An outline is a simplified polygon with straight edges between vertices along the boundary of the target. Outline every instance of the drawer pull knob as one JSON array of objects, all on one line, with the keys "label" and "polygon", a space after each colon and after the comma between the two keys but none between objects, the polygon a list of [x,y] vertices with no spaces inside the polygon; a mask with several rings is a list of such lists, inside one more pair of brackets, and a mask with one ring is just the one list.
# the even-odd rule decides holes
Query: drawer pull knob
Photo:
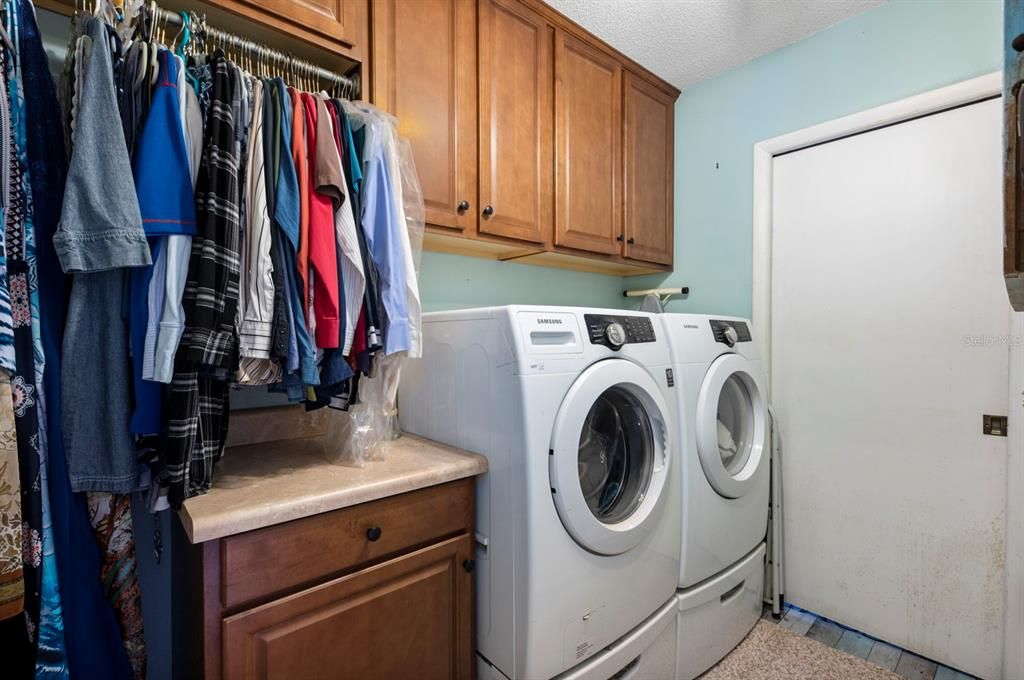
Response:
[{"label": "drawer pull knob", "polygon": [[466,200],[462,200],[458,205],[458,211],[460,214],[468,211],[470,207],[470,203]]},{"label": "drawer pull knob", "polygon": [[463,561],[462,565],[465,571],[469,573],[473,572],[475,565],[475,560],[471,559],[467,559]]},{"label": "drawer pull knob", "polygon": [[482,214],[486,217],[490,217],[494,212],[494,208],[490,205],[488,205],[483,208]]},{"label": "drawer pull knob", "polygon": [[627,240],[627,244],[630,245],[634,245],[635,243],[635,238],[631,237],[628,239]]},{"label": "drawer pull knob", "polygon": [[380,539],[382,532],[381,528],[375,526],[367,529],[367,537],[369,541],[374,542]]}]

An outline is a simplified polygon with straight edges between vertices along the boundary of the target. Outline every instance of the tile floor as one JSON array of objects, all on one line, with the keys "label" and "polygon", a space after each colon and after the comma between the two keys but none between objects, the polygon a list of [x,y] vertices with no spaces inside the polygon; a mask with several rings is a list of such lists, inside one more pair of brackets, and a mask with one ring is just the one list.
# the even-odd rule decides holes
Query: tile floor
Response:
[{"label": "tile floor", "polygon": [[[970,680],[974,677],[875,639],[810,612],[788,605],[783,616],[777,623],[790,631],[813,639],[821,643],[886,668],[909,680]],[[761,617],[775,623],[770,609],[765,607]]]}]

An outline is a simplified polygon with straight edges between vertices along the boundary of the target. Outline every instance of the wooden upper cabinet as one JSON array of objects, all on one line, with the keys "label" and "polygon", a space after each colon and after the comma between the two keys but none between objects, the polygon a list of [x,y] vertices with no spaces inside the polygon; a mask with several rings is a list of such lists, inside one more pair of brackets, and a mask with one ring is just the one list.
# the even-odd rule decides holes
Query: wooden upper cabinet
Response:
[{"label": "wooden upper cabinet", "polygon": [[621,196],[622,90],[622,68],[615,57],[575,38],[559,30],[555,39],[555,245],[597,253],[614,254],[621,252],[622,230]]},{"label": "wooden upper cabinet", "polygon": [[673,225],[674,103],[677,95],[658,88],[645,79],[626,71],[624,81],[624,125],[623,129],[625,232],[626,240],[624,255],[630,259],[671,266],[673,259]]},{"label": "wooden upper cabinet", "polygon": [[398,116],[399,132],[410,140],[422,190],[427,224],[474,233],[480,209],[477,200],[477,0],[376,0],[372,6],[373,57],[371,62],[374,104]]},{"label": "wooden upper cabinet", "polygon": [[239,15],[290,33],[309,33],[325,39],[324,46],[332,45],[343,48],[354,48],[362,39],[366,24],[367,0],[205,0],[210,4],[233,12]]},{"label": "wooden upper cabinet", "polygon": [[550,239],[553,192],[552,163],[552,66],[553,30],[541,15],[516,0],[481,0],[479,4],[479,99],[480,211],[479,233],[546,244]]},{"label": "wooden upper cabinet", "polygon": [[223,619],[223,680],[282,680],[326,677],[357,680],[369,678],[446,678],[470,680],[472,676],[472,575],[462,564],[472,558],[471,538],[465,534]]}]

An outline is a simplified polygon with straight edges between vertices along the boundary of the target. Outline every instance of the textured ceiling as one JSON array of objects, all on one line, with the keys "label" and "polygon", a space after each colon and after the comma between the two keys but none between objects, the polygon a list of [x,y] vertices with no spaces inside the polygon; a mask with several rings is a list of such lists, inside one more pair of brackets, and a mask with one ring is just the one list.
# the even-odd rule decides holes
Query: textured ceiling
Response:
[{"label": "textured ceiling", "polygon": [[731,69],[883,3],[887,0],[545,0],[552,6],[645,67],[681,89]]}]

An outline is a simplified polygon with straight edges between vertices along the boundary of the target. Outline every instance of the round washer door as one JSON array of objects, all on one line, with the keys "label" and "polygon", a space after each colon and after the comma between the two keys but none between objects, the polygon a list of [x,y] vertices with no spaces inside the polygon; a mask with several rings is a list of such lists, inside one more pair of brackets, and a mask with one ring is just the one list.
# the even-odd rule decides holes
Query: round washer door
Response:
[{"label": "round washer door", "polygon": [[708,369],[698,397],[695,427],[699,459],[708,481],[719,494],[728,498],[737,498],[746,494],[754,482],[753,478],[764,458],[768,432],[768,415],[764,389],[758,372],[745,357],[737,354],[726,354],[716,359]]},{"label": "round washer door", "polygon": [[658,510],[667,492],[666,485],[670,459],[669,450],[668,409],[658,384],[644,369],[626,360],[610,359],[591,365],[579,376],[564,398],[555,421],[549,459],[549,469],[552,497],[562,523],[576,542],[589,551],[609,555],[626,552],[640,543],[658,518]]}]

